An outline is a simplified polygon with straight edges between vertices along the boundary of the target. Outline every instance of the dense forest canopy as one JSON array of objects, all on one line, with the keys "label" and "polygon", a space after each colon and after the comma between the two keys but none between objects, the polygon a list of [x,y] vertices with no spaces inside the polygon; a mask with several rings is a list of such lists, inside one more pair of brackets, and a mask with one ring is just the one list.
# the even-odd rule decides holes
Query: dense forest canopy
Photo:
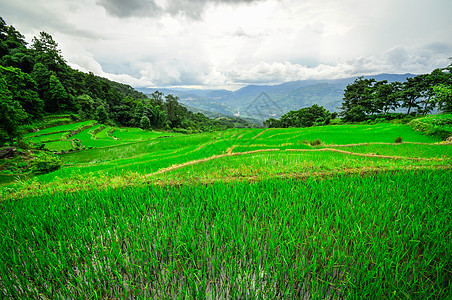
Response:
[{"label": "dense forest canopy", "polygon": [[11,25],[8,25],[0,16],[0,119],[0,145],[7,141],[11,143],[20,135],[19,127],[23,124],[30,124],[43,118],[46,114],[57,113],[71,113],[82,119],[94,119],[102,123],[116,124],[122,126],[133,126],[157,129],[175,130],[183,132],[195,132],[231,128],[236,120],[212,120],[200,113],[192,113],[179,103],[177,97],[156,92],[149,97],[127,85],[111,81],[95,75],[91,72],[87,74],[73,69],[69,66],[63,57],[57,43],[50,34],[43,32],[33,38],[30,46],[25,40],[24,36]]}]

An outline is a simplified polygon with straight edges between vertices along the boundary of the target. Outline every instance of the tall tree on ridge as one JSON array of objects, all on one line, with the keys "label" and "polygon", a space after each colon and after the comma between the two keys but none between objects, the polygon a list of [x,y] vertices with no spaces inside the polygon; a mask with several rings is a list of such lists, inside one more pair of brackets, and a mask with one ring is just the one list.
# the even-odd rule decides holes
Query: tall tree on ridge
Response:
[{"label": "tall tree on ridge", "polygon": [[61,54],[61,50],[58,49],[58,45],[53,39],[51,35],[45,32],[40,32],[39,37],[34,37],[32,41],[32,48],[36,54],[36,61],[40,62],[46,66],[50,70],[56,72],[63,72],[66,67],[66,63]]}]

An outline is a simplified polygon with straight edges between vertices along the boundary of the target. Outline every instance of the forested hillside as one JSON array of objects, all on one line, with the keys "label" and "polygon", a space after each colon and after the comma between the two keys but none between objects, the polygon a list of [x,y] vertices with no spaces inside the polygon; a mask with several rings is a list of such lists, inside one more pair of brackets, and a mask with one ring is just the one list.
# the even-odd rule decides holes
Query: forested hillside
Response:
[{"label": "forested hillside", "polygon": [[336,124],[344,122],[348,123],[382,121],[397,119],[409,120],[409,117],[424,115],[440,111],[448,113],[452,112],[452,64],[445,68],[436,69],[429,74],[422,74],[407,78],[405,82],[382,80],[371,78],[358,77],[354,82],[347,85],[344,91],[339,113],[329,111],[324,107],[316,104],[286,113],[278,119],[270,118],[265,121],[264,125],[275,128],[300,127],[308,127],[316,125],[329,125],[330,120],[340,116],[341,118]]},{"label": "forested hillside", "polygon": [[[229,115],[239,114],[242,117],[249,117],[264,120],[272,115],[278,117],[292,110],[296,110],[316,104],[324,107],[331,112],[338,112],[341,105],[345,89],[347,85],[352,83],[357,77],[349,77],[351,78],[315,80],[303,80],[288,82],[276,85],[249,85],[233,92],[225,90],[171,89],[159,90],[166,93],[170,93],[178,96],[182,104],[199,109]],[[373,78],[379,81],[387,80],[389,82],[403,82],[408,78],[417,76],[413,74],[382,74],[374,76],[366,76],[365,79],[369,79]],[[256,113],[252,106],[259,105],[259,97],[263,92],[274,102],[272,109],[265,109],[261,107],[260,113]],[[138,90],[146,94],[152,94],[156,89],[146,88],[139,88]],[[269,110],[267,114],[262,112]]]},{"label": "forested hillside", "polygon": [[46,115],[56,113],[68,113],[73,114],[74,119],[95,119],[101,123],[161,129],[180,129],[192,132],[229,128],[234,126],[237,120],[211,120],[201,113],[192,113],[179,103],[177,97],[156,92],[149,97],[127,85],[111,81],[93,74],[80,72],[70,67],[62,55],[57,43],[50,34],[43,32],[33,38],[31,44],[26,43],[24,36],[13,26],[8,24],[0,16],[0,120],[0,145],[7,143],[12,144],[21,133],[20,127],[25,124],[32,124],[39,121]]}]

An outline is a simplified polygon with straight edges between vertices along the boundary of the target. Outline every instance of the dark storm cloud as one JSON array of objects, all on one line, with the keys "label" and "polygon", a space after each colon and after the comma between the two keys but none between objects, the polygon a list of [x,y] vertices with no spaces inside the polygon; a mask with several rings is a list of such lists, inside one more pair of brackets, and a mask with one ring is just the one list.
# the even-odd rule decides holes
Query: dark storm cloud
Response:
[{"label": "dark storm cloud", "polygon": [[173,16],[180,15],[193,19],[200,19],[206,7],[210,5],[221,4],[244,4],[256,2],[264,0],[170,0],[166,1],[165,5],[158,5],[159,1],[151,0],[98,0],[97,3],[105,8],[107,12],[111,15],[122,18],[133,17],[153,17],[167,13]]},{"label": "dark storm cloud", "polygon": [[162,11],[162,9],[156,5],[156,3],[152,0],[100,0],[96,2],[105,8],[107,12],[111,15],[123,18],[136,16],[140,17],[145,16],[154,16],[159,15]]}]

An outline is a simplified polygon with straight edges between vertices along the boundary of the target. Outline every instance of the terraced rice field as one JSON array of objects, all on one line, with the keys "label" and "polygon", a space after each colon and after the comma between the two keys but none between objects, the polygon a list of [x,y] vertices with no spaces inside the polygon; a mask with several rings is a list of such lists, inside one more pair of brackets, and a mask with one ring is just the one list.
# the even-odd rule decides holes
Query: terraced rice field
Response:
[{"label": "terraced rice field", "polygon": [[[447,299],[452,297],[452,196],[452,145],[421,134],[404,125],[378,124],[317,127],[304,129],[238,129],[192,135],[173,134],[97,126],[74,135],[87,149],[60,155],[65,164],[60,170],[0,189],[0,260],[0,294],[3,298],[58,299],[186,299],[346,299],[384,298]],[[393,143],[397,137],[403,137],[403,143]]]},{"label": "terraced rice field", "polygon": [[131,128],[124,129],[98,124],[94,121],[86,121],[77,123],[69,124],[47,128],[39,131],[27,134],[24,137],[27,142],[38,143],[43,143],[47,150],[60,152],[65,151],[94,148],[99,148],[113,146],[133,142],[151,139],[166,135],[168,133],[144,131],[138,128]]},{"label": "terraced rice field", "polygon": [[184,298],[320,299],[331,298],[424,298],[447,299],[451,294],[452,213],[449,193],[451,171],[432,171],[388,173],[362,177],[346,176],[320,180],[312,177],[306,181],[286,179],[267,180],[255,182],[216,183],[211,185],[157,186],[55,194],[27,198],[17,202],[3,201],[0,216],[0,258],[0,294],[5,298],[112,298],[123,299],[129,297],[141,299]]}]

